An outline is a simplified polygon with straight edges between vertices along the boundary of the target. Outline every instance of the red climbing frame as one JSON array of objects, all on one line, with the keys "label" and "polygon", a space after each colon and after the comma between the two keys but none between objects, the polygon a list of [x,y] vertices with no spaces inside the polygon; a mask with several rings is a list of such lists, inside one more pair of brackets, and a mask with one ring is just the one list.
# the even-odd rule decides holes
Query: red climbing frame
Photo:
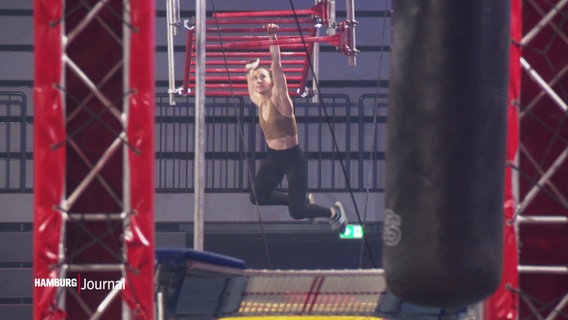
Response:
[{"label": "red climbing frame", "polygon": [[[339,22],[335,27],[338,33],[320,36],[317,32],[318,25],[328,25],[328,1],[323,1],[308,9],[300,10],[285,10],[254,12],[218,12],[206,21],[206,37],[205,88],[207,96],[241,96],[248,95],[244,65],[249,61],[256,58],[261,58],[261,65],[268,65],[270,57],[268,50],[269,45],[280,44],[283,69],[286,75],[291,95],[302,95],[310,92],[306,87],[310,63],[314,50],[314,43],[326,43],[337,48],[342,53],[348,56],[354,56],[358,53],[354,46],[353,27],[356,22],[352,21]],[[183,86],[180,93],[185,96],[195,94],[195,28],[189,26],[187,33]],[[269,40],[263,25],[276,22],[279,26],[278,40]]]},{"label": "red climbing frame", "polygon": [[154,246],[153,162],[154,82],[153,66],[154,54],[154,1],[90,0],[84,1],[34,0],[35,60],[34,111],[34,264],[33,272],[34,316],[36,320],[81,319],[107,319],[150,320],[154,318],[153,294]]}]

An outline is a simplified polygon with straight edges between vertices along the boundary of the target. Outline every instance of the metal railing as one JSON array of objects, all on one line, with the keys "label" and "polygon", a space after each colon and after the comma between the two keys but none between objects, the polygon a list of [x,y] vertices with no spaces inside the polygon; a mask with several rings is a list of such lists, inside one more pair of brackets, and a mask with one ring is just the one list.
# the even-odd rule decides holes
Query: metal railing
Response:
[{"label": "metal railing", "polygon": [[[386,96],[365,95],[361,97],[358,104],[353,105],[347,95],[327,95],[322,98],[320,103],[312,103],[309,98],[295,98],[294,102],[301,146],[307,156],[309,176],[308,187],[311,191],[342,192],[350,188],[355,191],[383,191],[383,176],[386,123]],[[206,192],[247,192],[251,185],[251,178],[255,173],[260,161],[266,157],[266,147],[258,123],[257,108],[247,103],[240,97],[211,97],[206,104],[206,135],[205,150]],[[170,106],[168,94],[156,96],[156,187],[158,192],[191,192],[193,188],[193,158],[194,102],[192,97],[177,97],[176,106]],[[286,180],[281,186],[286,189]]]},{"label": "metal railing", "polygon": [[14,193],[31,192],[32,186],[31,174],[32,166],[31,140],[27,140],[32,136],[27,134],[31,127],[31,120],[27,115],[27,101],[26,96],[23,92],[9,91],[0,91],[0,193]]},{"label": "metal railing", "polygon": [[[352,103],[347,95],[335,94],[322,97],[320,103],[314,103],[308,98],[295,98],[294,103],[300,137],[300,144],[306,154],[309,174],[308,187],[311,191],[326,192],[343,192],[350,188],[354,191],[384,192],[383,180],[384,170],[387,97],[380,95],[362,95],[357,103]],[[206,192],[248,192],[253,177],[260,162],[266,155],[266,147],[259,127],[256,107],[244,101],[242,97],[209,97],[206,102],[206,166]],[[193,192],[194,102],[192,97],[176,97],[176,106],[170,106],[168,94],[156,94],[155,131],[155,190],[162,193]],[[33,191],[33,117],[27,114],[27,100],[25,94],[18,92],[0,92],[0,193],[28,193]],[[286,180],[281,186],[286,189]]]}]

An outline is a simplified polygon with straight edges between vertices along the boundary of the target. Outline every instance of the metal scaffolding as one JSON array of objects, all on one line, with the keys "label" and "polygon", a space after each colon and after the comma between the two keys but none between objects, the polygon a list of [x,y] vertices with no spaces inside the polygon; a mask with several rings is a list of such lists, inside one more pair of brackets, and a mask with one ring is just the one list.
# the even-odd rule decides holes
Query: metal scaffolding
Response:
[{"label": "metal scaffolding", "polygon": [[153,52],[152,34],[154,11],[149,1],[137,1],[132,5],[128,0],[88,1],[39,1],[35,2],[35,63],[36,69],[35,122],[35,208],[34,231],[34,319],[153,319],[153,185],[152,174],[143,171],[153,171],[152,127],[153,121],[153,73],[149,68]]},{"label": "metal scaffolding", "polygon": [[524,72],[519,110],[519,128],[520,134],[519,157],[517,165],[518,200],[515,212],[515,221],[519,237],[519,247],[520,259],[518,268],[520,275],[520,288],[513,288],[521,297],[520,316],[532,314],[539,319],[565,319],[568,311],[568,261],[566,251],[568,244],[568,165],[566,159],[568,155],[568,131],[566,125],[568,118],[567,96],[568,84],[568,61],[566,53],[568,49],[568,0],[555,1],[523,0],[523,14],[524,34],[520,43],[523,52],[520,64]]}]

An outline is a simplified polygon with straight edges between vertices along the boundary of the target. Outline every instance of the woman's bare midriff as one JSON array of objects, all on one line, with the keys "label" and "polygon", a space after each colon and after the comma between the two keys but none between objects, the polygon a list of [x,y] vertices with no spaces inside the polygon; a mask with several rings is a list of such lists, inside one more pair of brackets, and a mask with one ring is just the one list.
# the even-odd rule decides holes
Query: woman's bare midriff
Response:
[{"label": "woman's bare midriff", "polygon": [[298,135],[293,135],[295,136],[288,136],[280,138],[274,139],[266,139],[267,144],[271,149],[276,150],[285,150],[294,147],[299,144]]}]

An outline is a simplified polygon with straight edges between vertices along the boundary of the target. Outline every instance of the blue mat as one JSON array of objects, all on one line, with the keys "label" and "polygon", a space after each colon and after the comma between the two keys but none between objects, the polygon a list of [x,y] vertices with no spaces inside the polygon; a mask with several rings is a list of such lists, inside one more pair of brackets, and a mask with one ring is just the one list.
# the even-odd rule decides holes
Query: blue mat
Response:
[{"label": "blue mat", "polygon": [[[183,248],[161,248],[156,250],[156,268],[157,274],[156,291],[162,293],[162,301],[157,301],[165,306],[165,312],[169,315],[175,315],[175,318],[200,320],[218,318],[236,313],[239,307],[242,294],[248,279],[240,272],[248,267],[243,260],[215,253]],[[198,267],[188,262],[200,262]]]},{"label": "blue mat", "polygon": [[211,252],[199,251],[186,248],[160,248],[156,250],[156,259],[158,264],[173,263],[184,263],[188,260],[192,260],[207,263],[214,265],[236,268],[237,269],[247,269],[246,263],[243,260]]}]

